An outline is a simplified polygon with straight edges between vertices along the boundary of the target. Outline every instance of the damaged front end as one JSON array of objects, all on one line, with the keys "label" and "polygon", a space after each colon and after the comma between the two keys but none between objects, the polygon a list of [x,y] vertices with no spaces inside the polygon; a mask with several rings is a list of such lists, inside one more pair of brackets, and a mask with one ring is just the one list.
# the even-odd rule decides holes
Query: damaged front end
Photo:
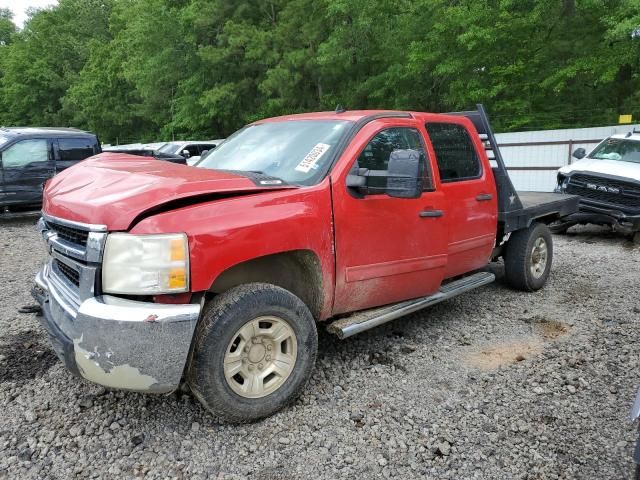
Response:
[{"label": "damaged front end", "polygon": [[48,333],[53,349],[71,372],[86,379],[107,387],[153,393],[167,393],[176,389],[180,384],[201,307],[200,303],[186,304],[161,304],[131,300],[115,296],[99,294],[101,260],[107,234],[104,226],[83,224],[46,216],[38,224],[52,258],[37,275],[33,295],[41,304],[43,312],[42,323]]},{"label": "damaged front end", "polygon": [[569,173],[559,173],[555,192],[580,196],[579,212],[570,215],[563,218],[561,223],[555,225],[555,231],[563,231],[576,224],[583,224],[610,225],[613,230],[625,234],[633,234],[640,231],[640,182],[607,174],[578,171],[573,171]]}]

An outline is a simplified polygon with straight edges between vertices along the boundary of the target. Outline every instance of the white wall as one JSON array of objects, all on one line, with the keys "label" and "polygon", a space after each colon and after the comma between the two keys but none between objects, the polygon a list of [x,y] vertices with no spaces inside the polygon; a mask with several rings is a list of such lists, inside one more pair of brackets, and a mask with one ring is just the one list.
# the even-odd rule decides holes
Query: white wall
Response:
[{"label": "white wall", "polygon": [[[582,147],[589,151],[595,147],[597,143],[580,143],[580,140],[600,140],[617,133],[627,133],[633,129],[634,125],[614,125],[614,126],[574,129],[566,129],[519,132],[496,134],[498,144],[513,183],[517,190],[552,191],[556,185],[556,170],[574,160],[569,153],[577,148]],[[566,142],[562,144],[519,146],[507,146],[514,143],[529,143],[560,142]],[[513,166],[519,169],[512,171]],[[573,141],[570,148],[569,141]],[[541,170],[536,168],[546,168]]]}]

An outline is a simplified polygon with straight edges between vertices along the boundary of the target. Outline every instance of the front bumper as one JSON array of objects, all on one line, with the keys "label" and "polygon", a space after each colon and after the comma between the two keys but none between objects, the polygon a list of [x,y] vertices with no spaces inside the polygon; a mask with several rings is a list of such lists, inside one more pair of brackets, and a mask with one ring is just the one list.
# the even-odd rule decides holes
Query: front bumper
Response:
[{"label": "front bumper", "polygon": [[42,306],[43,316],[41,321],[48,334],[54,351],[71,372],[88,380],[107,387],[153,393],[167,393],[176,389],[181,381],[201,308],[199,304],[168,305],[133,301],[107,295],[93,297],[83,301],[77,309],[70,307],[63,294],[49,279],[50,263],[37,274],[32,294]]},{"label": "front bumper", "polygon": [[[572,225],[590,223],[604,225],[611,225],[616,230],[625,233],[633,233],[640,230],[640,214],[634,214],[623,211],[610,204],[580,197],[579,212],[567,216],[562,219],[562,223]],[[566,193],[557,187],[555,193]]]}]

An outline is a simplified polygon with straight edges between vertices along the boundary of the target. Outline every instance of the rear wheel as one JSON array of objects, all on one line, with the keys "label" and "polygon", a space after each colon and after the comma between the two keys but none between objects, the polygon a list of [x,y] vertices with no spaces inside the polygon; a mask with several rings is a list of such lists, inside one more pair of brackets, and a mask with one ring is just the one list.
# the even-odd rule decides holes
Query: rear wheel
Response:
[{"label": "rear wheel", "polygon": [[307,306],[296,296],[282,288],[267,284],[254,283],[233,288],[212,300],[207,306],[196,332],[194,351],[188,374],[189,386],[194,394],[206,408],[219,417],[232,422],[251,422],[272,414],[294,400],[304,387],[312,373],[317,352],[317,333],[314,320]]},{"label": "rear wheel", "polygon": [[505,277],[509,286],[516,289],[526,291],[534,291],[543,287],[548,279],[552,263],[553,251],[552,237],[548,227],[544,224],[534,223],[529,228],[513,232],[508,240],[504,256],[505,264]]}]

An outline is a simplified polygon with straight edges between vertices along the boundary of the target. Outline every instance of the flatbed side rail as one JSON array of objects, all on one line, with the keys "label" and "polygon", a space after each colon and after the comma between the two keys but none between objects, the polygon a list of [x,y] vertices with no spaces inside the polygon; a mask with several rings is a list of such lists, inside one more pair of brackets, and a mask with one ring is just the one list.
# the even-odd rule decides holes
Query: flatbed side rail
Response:
[{"label": "flatbed side rail", "polygon": [[487,115],[483,105],[477,103],[477,111],[450,112],[448,115],[464,116],[470,120],[474,125],[484,145],[490,161],[495,162],[495,166],[492,167],[496,184],[498,195],[498,211],[503,214],[520,210],[524,207],[510,179]]}]

